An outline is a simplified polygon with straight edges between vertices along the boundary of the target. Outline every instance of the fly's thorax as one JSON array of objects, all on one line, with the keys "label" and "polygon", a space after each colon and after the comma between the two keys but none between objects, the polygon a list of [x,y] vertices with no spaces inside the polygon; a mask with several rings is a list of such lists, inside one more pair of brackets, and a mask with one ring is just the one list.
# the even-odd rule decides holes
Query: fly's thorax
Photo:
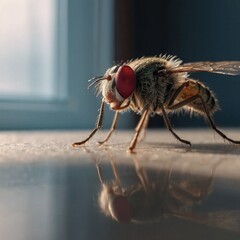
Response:
[{"label": "fly's thorax", "polygon": [[161,107],[165,102],[168,96],[172,90],[175,84],[179,80],[177,79],[185,77],[185,74],[169,74],[167,70],[168,70],[168,63],[165,59],[155,58],[151,58],[146,61],[142,61],[135,63],[135,70],[137,82],[136,90],[132,96],[131,107],[133,111],[138,112],[142,112],[146,106],[150,106],[150,112],[154,113],[158,113]]},{"label": "fly's thorax", "polygon": [[169,69],[179,66],[182,62],[182,61],[174,56],[170,55],[164,55],[160,54],[162,55],[151,57],[143,57],[136,59],[128,61],[127,64],[135,71],[139,68],[143,68],[149,66],[147,65],[152,64],[156,63],[159,64],[164,67],[164,68]]}]

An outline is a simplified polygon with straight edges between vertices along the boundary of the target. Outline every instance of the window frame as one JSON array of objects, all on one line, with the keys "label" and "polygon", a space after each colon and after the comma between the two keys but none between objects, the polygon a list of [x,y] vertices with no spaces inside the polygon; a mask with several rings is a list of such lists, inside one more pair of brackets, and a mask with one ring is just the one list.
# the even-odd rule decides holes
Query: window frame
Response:
[{"label": "window frame", "polygon": [[114,3],[110,0],[96,1],[92,0],[88,1],[78,1],[56,0],[57,4],[57,20],[58,24],[56,33],[58,41],[56,47],[57,60],[56,67],[56,76],[59,84],[57,84],[58,88],[59,98],[52,100],[25,100],[0,100],[0,129],[4,130],[25,129],[58,129],[81,128],[92,128],[95,123],[99,106],[99,97],[97,100],[93,92],[87,90],[88,83],[87,79],[91,78],[92,76],[101,74],[113,63],[113,19]]}]

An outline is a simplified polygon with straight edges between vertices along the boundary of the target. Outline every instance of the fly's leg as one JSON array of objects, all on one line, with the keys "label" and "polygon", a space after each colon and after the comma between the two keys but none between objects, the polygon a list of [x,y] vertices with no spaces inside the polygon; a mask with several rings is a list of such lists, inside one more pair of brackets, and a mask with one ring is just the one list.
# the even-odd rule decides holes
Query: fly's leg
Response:
[{"label": "fly's leg", "polygon": [[[199,98],[201,100],[206,116],[211,128],[216,132],[224,139],[232,143],[236,144],[240,144],[240,141],[237,141],[232,139],[228,137],[222,132],[217,128],[208,110],[206,104],[204,100],[201,96],[202,95],[196,94],[198,95],[195,95],[174,105],[172,105],[168,106],[168,109],[173,110],[175,110],[184,106],[194,101]],[[170,102],[174,102],[175,98],[173,101]]]},{"label": "fly's leg", "polygon": [[161,108],[163,116],[164,121],[167,128],[173,135],[177,140],[181,142],[190,146],[191,148],[191,144],[190,142],[179,137],[173,130],[171,126],[170,122],[168,118],[165,110],[163,106]]},{"label": "fly's leg", "polygon": [[73,143],[72,146],[75,147],[79,146],[85,143],[90,139],[91,139],[96,132],[101,128],[103,119],[104,111],[104,101],[103,99],[101,105],[98,118],[96,126],[92,131],[90,134],[85,140],[78,142]]},{"label": "fly's leg", "polygon": [[[172,129],[170,122],[168,118],[165,110],[163,106],[162,107],[162,112],[164,121],[167,128],[173,135],[176,139],[185,144],[189,145],[191,148],[191,143],[188,141],[180,138]],[[170,100],[168,104],[168,109],[174,110],[171,108],[175,106],[178,104],[174,105],[173,104],[174,102],[184,88],[189,85],[189,81],[186,81],[175,91]],[[179,107],[178,107],[176,108],[181,108]]]},{"label": "fly's leg", "polygon": [[148,175],[146,171],[141,167],[137,158],[135,155],[132,155],[132,159],[134,163],[135,169],[135,171],[146,193],[149,193],[150,192],[150,188],[149,184]]},{"label": "fly's leg", "polygon": [[[149,115],[148,115],[145,120],[141,131],[141,136],[140,136],[138,141],[140,142],[143,141],[146,135],[146,129],[148,125],[149,119]],[[135,130],[139,127],[137,126]],[[139,121],[138,125],[140,123]]]},{"label": "fly's leg", "polygon": [[208,121],[212,129],[220,135],[223,139],[235,144],[240,144],[240,141],[234,140],[228,137],[222,132],[217,128],[208,110],[206,106],[206,104],[201,96],[198,97],[201,99],[201,100],[204,107],[204,111],[205,111]]},{"label": "fly's leg", "polygon": [[135,148],[137,141],[139,135],[144,125],[144,123],[146,119],[146,118],[148,115],[149,107],[147,107],[142,116],[135,130],[135,134],[131,143],[128,150],[129,150],[130,153],[132,153],[134,148]]},{"label": "fly's leg", "polygon": [[117,111],[115,112],[117,113],[115,113],[111,128],[107,135],[107,136],[103,141],[99,141],[98,144],[101,145],[107,142],[116,128],[116,127],[120,113]]},{"label": "fly's leg", "polygon": [[102,170],[100,166],[99,161],[96,161],[96,167],[99,179],[99,180],[102,185],[104,185],[103,177],[102,172]]},{"label": "fly's leg", "polygon": [[172,96],[168,104],[168,106],[172,106],[174,102],[179,95],[183,89],[189,85],[189,81],[188,80],[181,85],[179,86],[181,87],[178,87]]}]

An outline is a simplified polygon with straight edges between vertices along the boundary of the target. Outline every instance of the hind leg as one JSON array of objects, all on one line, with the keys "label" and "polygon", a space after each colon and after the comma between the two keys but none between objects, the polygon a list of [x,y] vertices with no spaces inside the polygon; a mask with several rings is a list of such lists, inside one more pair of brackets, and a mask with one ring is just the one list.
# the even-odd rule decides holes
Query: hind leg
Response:
[{"label": "hind leg", "polygon": [[[202,103],[205,115],[208,121],[210,126],[216,133],[220,135],[223,139],[235,144],[240,144],[240,141],[234,140],[226,136],[222,131],[217,128],[207,108],[206,104],[204,100],[201,96],[202,95],[197,94],[197,95],[191,97],[183,101],[173,105],[169,105],[168,108],[168,109],[173,110],[179,109],[180,108],[196,100],[196,99],[200,99]],[[172,102],[174,102],[173,100]]]},{"label": "hind leg", "polygon": [[181,142],[190,146],[191,148],[191,143],[188,141],[181,138],[174,132],[172,128],[169,120],[165,111],[164,107],[163,106],[161,107],[164,121],[167,128],[173,135],[177,140]]}]

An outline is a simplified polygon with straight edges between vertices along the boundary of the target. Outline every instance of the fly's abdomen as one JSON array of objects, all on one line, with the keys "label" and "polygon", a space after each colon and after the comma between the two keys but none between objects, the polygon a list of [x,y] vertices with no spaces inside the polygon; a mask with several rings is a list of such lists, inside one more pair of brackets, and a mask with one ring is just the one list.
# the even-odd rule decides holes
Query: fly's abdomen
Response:
[{"label": "fly's abdomen", "polygon": [[186,105],[185,107],[193,111],[202,114],[206,114],[205,110],[204,105],[206,106],[207,110],[211,115],[216,111],[219,109],[218,101],[217,100],[213,93],[208,87],[201,83],[197,81],[193,80],[189,80],[189,84],[185,87],[184,88],[179,95],[176,100],[179,102],[183,101],[192,97],[196,95],[200,95],[201,97],[197,98]]}]

